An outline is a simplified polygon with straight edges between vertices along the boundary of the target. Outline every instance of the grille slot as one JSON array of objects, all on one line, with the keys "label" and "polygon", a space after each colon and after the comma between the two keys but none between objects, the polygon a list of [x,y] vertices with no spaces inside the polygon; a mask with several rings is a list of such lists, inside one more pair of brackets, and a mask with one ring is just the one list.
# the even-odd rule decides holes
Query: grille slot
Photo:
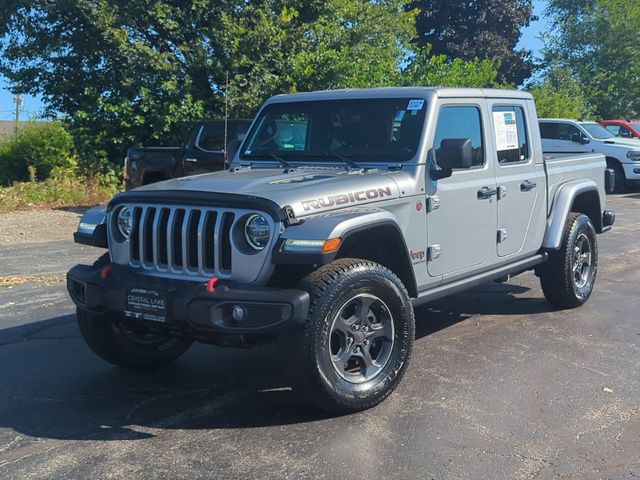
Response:
[{"label": "grille slot", "polygon": [[131,206],[133,214],[133,225],[130,244],[130,262],[132,266],[151,271],[168,272],[193,276],[208,277],[220,275],[230,276],[232,268],[232,251],[231,236],[236,215],[231,212],[217,209],[194,207],[173,207]]}]

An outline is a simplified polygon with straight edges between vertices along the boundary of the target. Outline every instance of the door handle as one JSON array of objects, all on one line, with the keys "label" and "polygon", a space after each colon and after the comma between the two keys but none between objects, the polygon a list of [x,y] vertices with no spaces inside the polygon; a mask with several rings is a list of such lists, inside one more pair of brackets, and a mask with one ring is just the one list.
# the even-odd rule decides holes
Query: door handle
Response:
[{"label": "door handle", "polygon": [[484,187],[477,191],[477,198],[480,199],[486,199],[490,198],[495,195],[497,195],[497,189],[491,189],[487,187]]},{"label": "door handle", "polygon": [[536,183],[529,180],[526,180],[522,182],[520,186],[521,191],[525,192],[533,189],[536,188],[537,184]]},{"label": "door handle", "polygon": [[185,162],[197,162],[197,158],[184,158]]}]

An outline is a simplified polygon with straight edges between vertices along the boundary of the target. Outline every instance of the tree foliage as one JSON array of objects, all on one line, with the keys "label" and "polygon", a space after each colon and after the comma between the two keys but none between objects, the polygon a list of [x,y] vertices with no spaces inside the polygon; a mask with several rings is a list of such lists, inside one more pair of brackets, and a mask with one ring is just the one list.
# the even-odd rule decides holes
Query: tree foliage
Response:
[{"label": "tree foliage", "polygon": [[475,59],[467,61],[459,59],[448,60],[445,55],[431,55],[427,47],[419,52],[405,71],[404,81],[406,85],[457,87],[504,87],[509,85],[501,84],[498,80],[498,72],[492,61]]},{"label": "tree foliage", "polygon": [[545,56],[547,61],[568,68],[580,82],[591,100],[599,117],[605,118],[620,117],[636,117],[640,115],[640,34],[640,4],[634,0],[551,0],[547,11],[553,21],[553,29],[547,34]]},{"label": "tree foliage", "polygon": [[52,171],[56,169],[73,169],[76,163],[73,148],[73,140],[70,134],[61,122],[42,122],[29,124],[19,132],[17,136],[0,143],[0,185],[5,186],[15,181],[22,181],[29,180],[33,173],[35,179],[42,180],[48,178]]},{"label": "tree foliage", "polygon": [[444,55],[449,59],[459,58],[464,60],[487,59],[499,63],[499,80],[504,83],[520,84],[531,75],[533,66],[530,51],[525,49],[514,50],[521,35],[521,28],[528,25],[534,18],[531,0],[415,0],[410,5],[420,10],[417,19],[418,43],[423,46],[431,45],[433,55]]},{"label": "tree foliage", "polygon": [[495,84],[494,68],[489,62],[456,60],[427,54],[428,50],[410,43],[416,35],[416,11],[407,9],[405,0],[99,0],[0,0],[0,72],[8,77],[17,92],[42,95],[51,112],[60,112],[68,121],[85,168],[97,165],[102,158],[121,158],[127,146],[143,143],[176,143],[185,137],[180,127],[194,119],[221,117],[225,110],[225,92],[228,92],[229,114],[234,117],[252,117],[259,105],[272,94],[322,89],[383,86],[403,84],[456,84],[480,86]]},{"label": "tree foliage", "polygon": [[579,82],[571,76],[571,74],[567,69],[559,68],[548,71],[545,80],[534,83],[527,88],[535,98],[538,116],[542,118],[559,118],[582,119],[586,120],[593,118],[593,108],[589,102],[589,98]]}]

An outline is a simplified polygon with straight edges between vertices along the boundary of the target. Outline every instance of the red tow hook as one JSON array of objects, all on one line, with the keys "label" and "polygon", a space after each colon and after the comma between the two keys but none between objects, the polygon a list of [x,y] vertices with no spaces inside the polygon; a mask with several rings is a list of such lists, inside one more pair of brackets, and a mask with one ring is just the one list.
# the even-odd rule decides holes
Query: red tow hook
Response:
[{"label": "red tow hook", "polygon": [[207,281],[206,288],[207,292],[211,293],[215,292],[215,288],[217,283],[220,279],[217,277],[212,277]]},{"label": "red tow hook", "polygon": [[111,264],[109,264],[102,267],[102,269],[100,271],[100,277],[101,279],[105,279],[110,275],[112,268]]}]

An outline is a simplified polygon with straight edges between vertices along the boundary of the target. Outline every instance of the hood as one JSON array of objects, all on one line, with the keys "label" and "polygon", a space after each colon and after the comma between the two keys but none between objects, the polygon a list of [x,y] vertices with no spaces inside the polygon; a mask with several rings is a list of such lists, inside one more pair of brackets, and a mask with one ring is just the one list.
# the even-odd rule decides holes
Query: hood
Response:
[{"label": "hood", "polygon": [[640,139],[630,139],[615,137],[617,138],[613,138],[597,140],[605,144],[612,145],[617,145],[627,147],[640,149]]},{"label": "hood", "polygon": [[239,194],[271,200],[281,207],[291,206],[296,216],[300,217],[324,211],[370,203],[399,197],[399,189],[393,175],[409,175],[405,173],[394,173],[375,170],[351,171],[338,168],[301,168],[285,173],[282,168],[262,168],[260,169],[240,169],[236,171],[223,171],[169,180],[141,187],[130,192],[141,191],[194,191]]}]

